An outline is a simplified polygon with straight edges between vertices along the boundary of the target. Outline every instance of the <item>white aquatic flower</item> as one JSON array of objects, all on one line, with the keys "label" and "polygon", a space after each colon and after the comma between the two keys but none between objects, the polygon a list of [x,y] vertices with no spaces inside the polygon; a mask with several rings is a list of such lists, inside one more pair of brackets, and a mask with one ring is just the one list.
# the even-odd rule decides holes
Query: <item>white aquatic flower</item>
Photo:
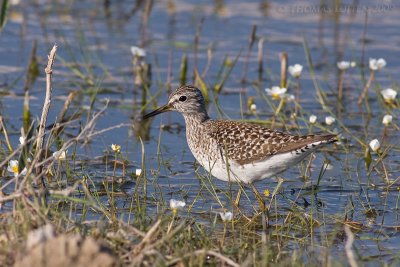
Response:
[{"label": "white aquatic flower", "polygon": [[27,170],[25,167],[20,174],[19,172],[19,165],[18,160],[10,160],[8,164],[7,171],[8,171],[14,174],[14,176],[18,176],[18,174],[25,175],[26,175]]},{"label": "white aquatic flower", "polygon": [[265,90],[268,95],[272,96],[272,98],[276,100],[282,98],[285,94],[287,90],[286,88],[282,88],[278,86],[273,86],[271,89],[267,88]]},{"label": "white aquatic flower", "polygon": [[18,160],[10,160],[8,164],[7,171],[8,171],[17,175],[18,175]]},{"label": "white aquatic flower", "polygon": [[328,162],[325,162],[324,164],[324,168],[327,170],[331,170],[335,167],[333,165]]},{"label": "white aquatic flower", "polygon": [[22,0],[12,0],[8,2],[12,5],[19,5],[21,1]]},{"label": "white aquatic flower", "polygon": [[299,78],[300,77],[302,72],[303,66],[299,64],[294,64],[296,65],[290,66],[289,65],[288,70],[290,74],[291,75],[296,78]]},{"label": "white aquatic flower", "polygon": [[255,112],[257,108],[256,104],[251,104],[250,109],[252,112]]},{"label": "white aquatic flower", "polygon": [[341,62],[337,62],[337,68],[338,66],[339,70],[343,70],[342,71],[347,69],[351,67],[351,62],[347,61],[339,61]]},{"label": "white aquatic flower", "polygon": [[20,145],[24,145],[26,141],[26,138],[24,136],[20,136],[19,139]]},{"label": "white aquatic flower", "polygon": [[315,115],[310,115],[309,120],[310,123],[312,124],[316,123],[317,119],[317,116]]},{"label": "white aquatic flower", "polygon": [[67,151],[57,151],[53,153],[53,157],[57,160],[64,160],[66,159]]},{"label": "white aquatic flower", "polygon": [[143,49],[136,46],[131,46],[131,52],[133,55],[134,56],[141,57],[145,57],[146,55],[146,51]]},{"label": "white aquatic flower", "polygon": [[232,220],[233,219],[233,215],[232,212],[221,212],[219,213],[221,218],[223,222],[227,222]]},{"label": "white aquatic flower", "polygon": [[341,62],[337,62],[337,65],[338,69],[343,71],[346,70],[351,67],[352,68],[356,67],[356,62],[352,61],[339,61]]},{"label": "white aquatic flower", "polygon": [[390,125],[391,124],[393,119],[392,115],[385,115],[382,120],[382,123],[386,126]]},{"label": "white aquatic flower", "polygon": [[175,213],[177,213],[178,210],[183,208],[184,206],[185,208],[186,203],[183,201],[176,200],[174,199],[170,199],[170,206],[171,210]]},{"label": "white aquatic flower", "polygon": [[121,147],[121,146],[116,144],[112,144],[111,147],[112,150],[117,153],[120,153]]},{"label": "white aquatic flower", "polygon": [[372,140],[369,144],[370,148],[375,152],[377,152],[380,148],[380,142],[376,139]]},{"label": "white aquatic flower", "polygon": [[142,169],[136,169],[135,174],[137,175],[135,176],[140,176],[142,172]]},{"label": "white aquatic flower", "polygon": [[386,66],[386,62],[385,59],[381,58],[377,59],[371,58],[369,60],[369,67],[370,69],[376,71],[374,70],[379,70],[385,67]]},{"label": "white aquatic flower", "polygon": [[292,94],[287,95],[285,96],[285,100],[288,102],[293,102],[295,100],[295,96]]},{"label": "white aquatic flower", "polygon": [[394,101],[397,95],[397,92],[391,88],[386,88],[388,89],[385,89],[381,91],[381,95],[383,96],[384,100],[389,102]]},{"label": "white aquatic flower", "polygon": [[327,125],[331,125],[335,122],[335,118],[331,116],[327,116],[326,118],[325,116],[325,122]]}]

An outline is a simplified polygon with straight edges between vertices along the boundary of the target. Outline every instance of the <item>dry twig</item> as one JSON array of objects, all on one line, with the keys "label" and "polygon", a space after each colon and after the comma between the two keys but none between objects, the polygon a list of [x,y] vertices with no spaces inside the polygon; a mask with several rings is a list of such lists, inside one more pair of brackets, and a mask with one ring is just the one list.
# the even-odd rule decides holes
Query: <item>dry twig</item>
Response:
[{"label": "dry twig", "polygon": [[[48,57],[48,63],[45,69],[46,77],[46,92],[45,99],[43,107],[42,114],[38,128],[39,128],[37,138],[36,145],[37,143],[36,149],[36,153],[35,158],[38,158],[38,161],[41,161],[42,157],[42,153],[43,144],[45,136],[45,130],[47,118],[51,102],[52,86],[52,73],[53,69],[52,69],[57,49],[57,45],[54,45]],[[36,170],[36,174],[40,174],[42,170],[40,166]],[[42,179],[40,185],[43,189],[45,186],[44,181]]]}]

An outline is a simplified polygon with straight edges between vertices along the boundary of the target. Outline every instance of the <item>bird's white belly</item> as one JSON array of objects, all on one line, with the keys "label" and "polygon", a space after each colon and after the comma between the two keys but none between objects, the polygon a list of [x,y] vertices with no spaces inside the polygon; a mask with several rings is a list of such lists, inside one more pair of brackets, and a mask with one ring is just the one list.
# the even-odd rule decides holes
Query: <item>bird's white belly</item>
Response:
[{"label": "bird's white belly", "polygon": [[212,162],[203,157],[195,157],[203,167],[215,177],[223,181],[240,182],[248,184],[278,174],[291,167],[295,164],[299,162],[311,152],[311,151],[305,153],[298,154],[291,152],[274,155],[262,161],[253,162],[248,164],[240,165],[234,162],[230,162],[229,167],[229,175],[227,169],[227,165],[224,161],[220,160]]}]

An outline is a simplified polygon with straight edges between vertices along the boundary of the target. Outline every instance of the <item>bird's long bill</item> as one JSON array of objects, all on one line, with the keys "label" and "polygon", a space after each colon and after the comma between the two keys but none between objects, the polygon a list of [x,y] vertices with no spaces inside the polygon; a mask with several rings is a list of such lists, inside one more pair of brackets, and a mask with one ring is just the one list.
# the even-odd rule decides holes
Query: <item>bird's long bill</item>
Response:
[{"label": "bird's long bill", "polygon": [[157,115],[168,111],[172,109],[170,107],[169,105],[165,105],[151,112],[144,115],[143,115],[142,119],[145,120],[149,118]]}]

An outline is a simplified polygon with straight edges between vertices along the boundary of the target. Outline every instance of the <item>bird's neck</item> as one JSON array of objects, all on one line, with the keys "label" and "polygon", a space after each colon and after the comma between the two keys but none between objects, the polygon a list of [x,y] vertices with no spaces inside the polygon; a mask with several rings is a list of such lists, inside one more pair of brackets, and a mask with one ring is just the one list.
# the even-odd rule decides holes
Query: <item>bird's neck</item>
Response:
[{"label": "bird's neck", "polygon": [[208,138],[206,133],[207,121],[209,121],[209,118],[206,112],[200,112],[196,113],[189,113],[184,114],[186,138],[190,149],[198,160],[197,148],[207,143],[206,139]]},{"label": "bird's neck", "polygon": [[210,119],[207,113],[208,112],[199,112],[197,113],[189,113],[183,114],[185,121],[185,122],[187,126],[189,125],[196,126],[200,125],[206,121]]}]

